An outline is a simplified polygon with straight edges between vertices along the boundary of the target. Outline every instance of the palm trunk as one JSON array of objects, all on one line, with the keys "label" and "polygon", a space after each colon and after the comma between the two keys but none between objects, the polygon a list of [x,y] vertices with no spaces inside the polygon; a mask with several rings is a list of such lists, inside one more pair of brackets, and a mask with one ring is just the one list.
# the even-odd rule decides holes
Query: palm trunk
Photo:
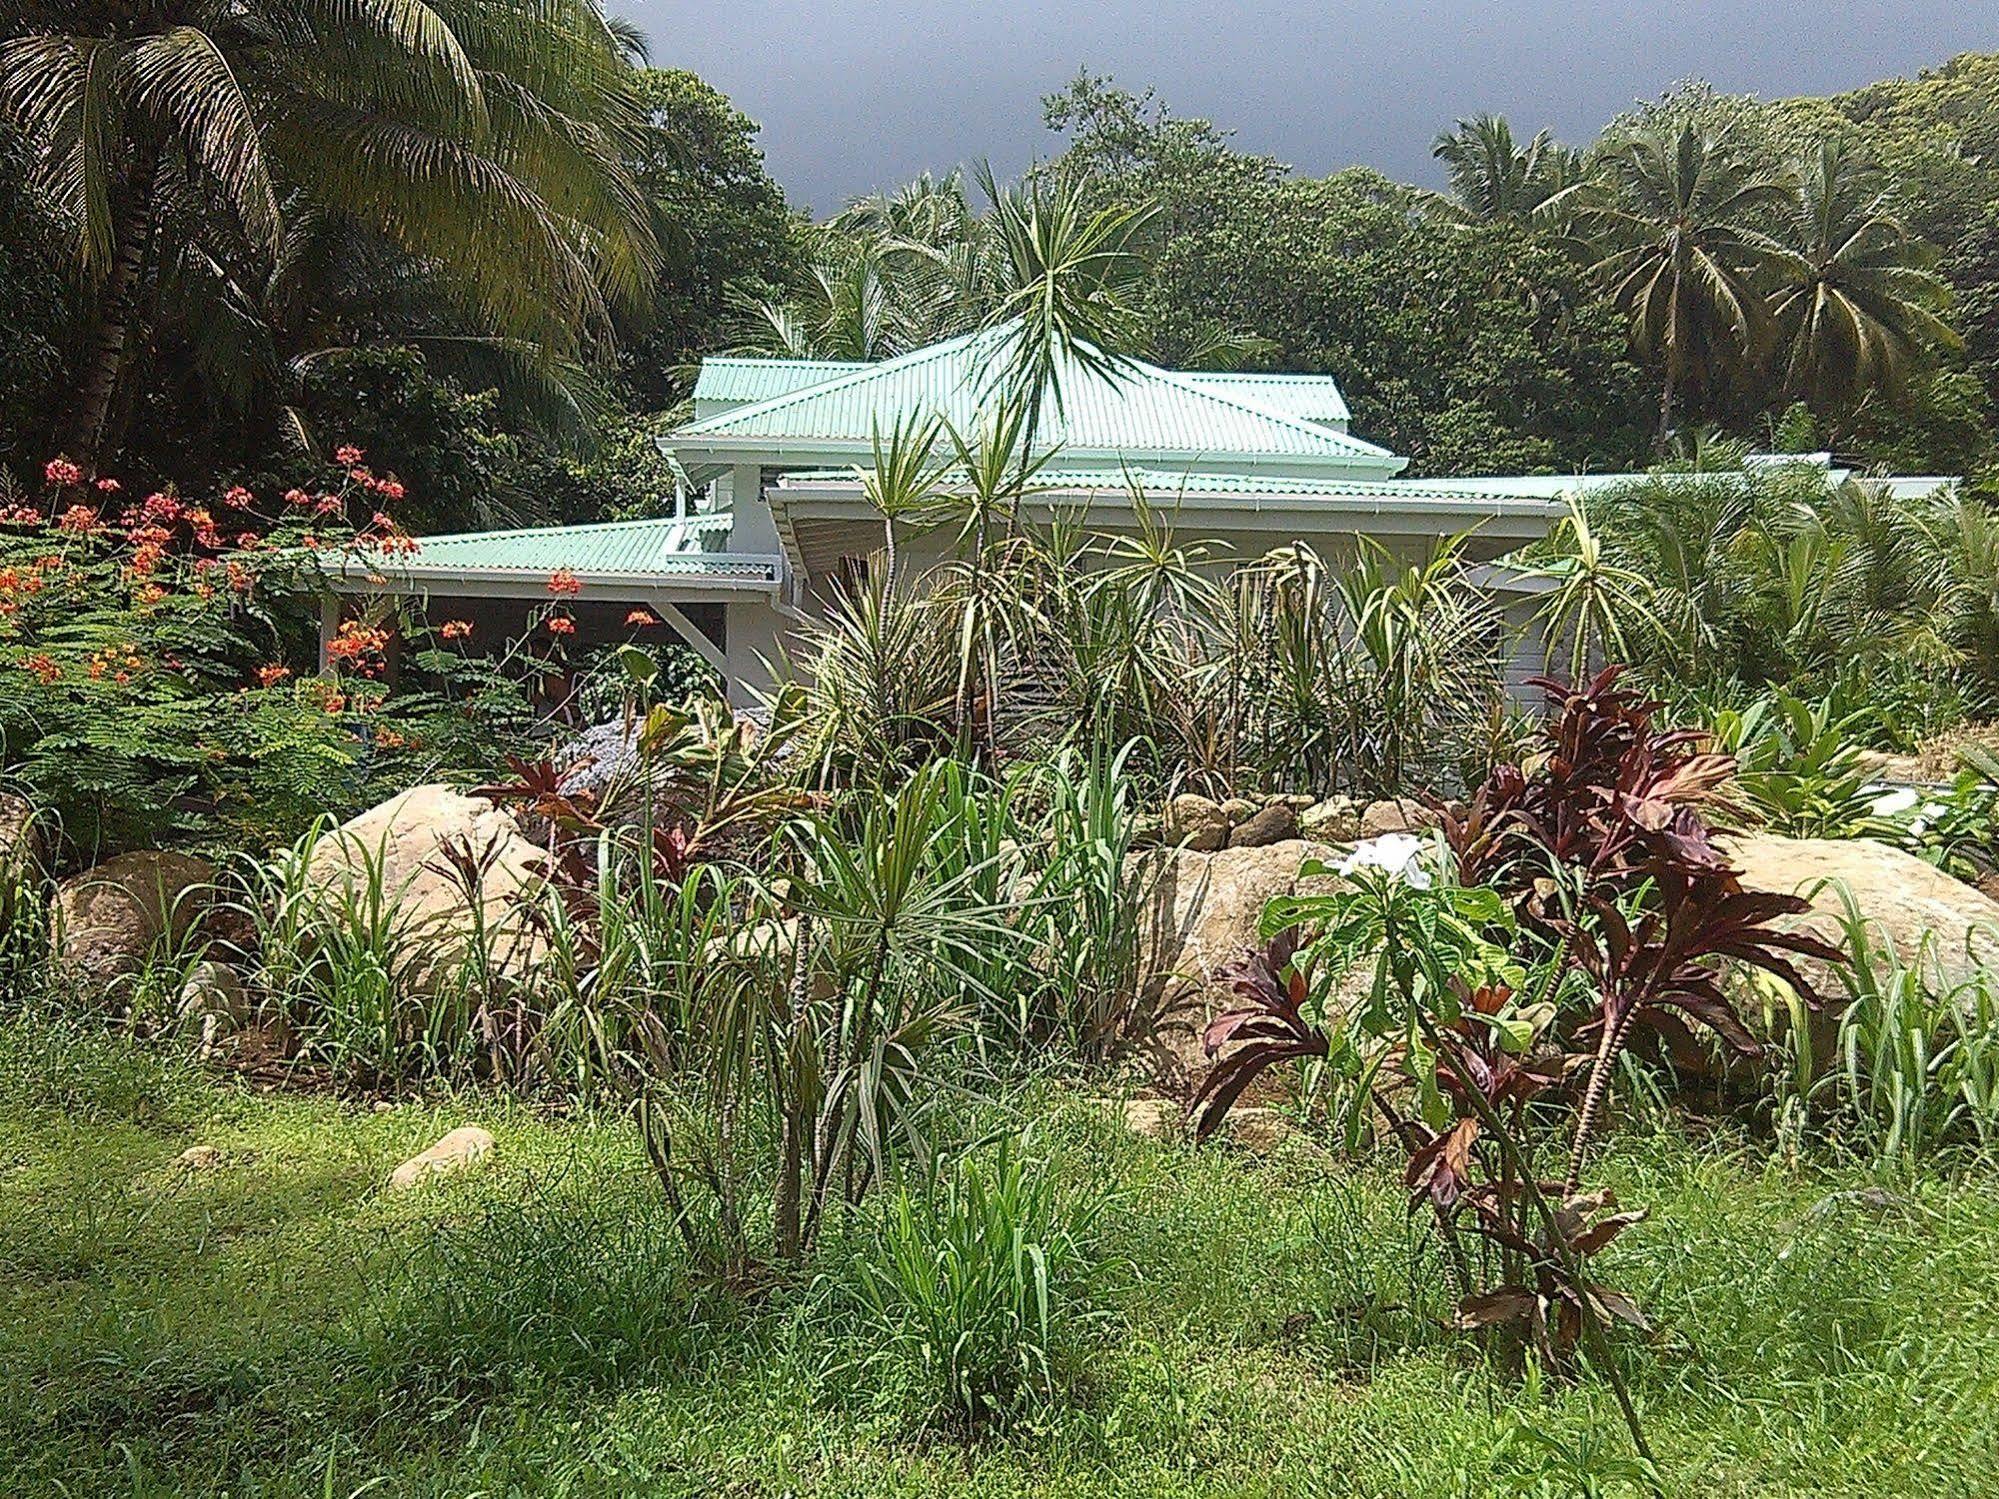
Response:
[{"label": "palm trunk", "polygon": [[65,452],[88,471],[95,468],[111,403],[126,354],[138,278],[151,234],[155,166],[148,160],[134,170],[130,196],[114,220],[115,247],[111,266],[102,288],[94,327],[86,349],[86,372],[66,437]]},{"label": "palm trunk", "polygon": [[1662,454],[1670,442],[1676,381],[1674,367],[1669,359],[1667,366],[1660,404],[1659,425],[1655,441],[1655,449]]}]

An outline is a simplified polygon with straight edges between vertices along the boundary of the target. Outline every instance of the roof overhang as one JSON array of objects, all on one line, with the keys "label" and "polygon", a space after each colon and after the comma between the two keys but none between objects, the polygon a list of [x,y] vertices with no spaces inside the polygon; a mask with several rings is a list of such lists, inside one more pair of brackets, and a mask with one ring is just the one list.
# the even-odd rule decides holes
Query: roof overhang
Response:
[{"label": "roof overhang", "polygon": [[[1564,511],[1560,501],[1539,497],[1409,488],[1393,480],[1370,483],[1357,481],[1341,493],[1284,490],[1279,482],[1253,491],[1218,492],[1179,488],[1170,481],[1144,484],[1149,503],[1183,518],[1225,523],[1228,529],[1296,535],[1328,530],[1402,536],[1443,536],[1474,529],[1491,538],[1537,540]],[[1060,485],[1031,493],[1022,505],[1028,517],[1042,521],[1057,516],[1101,529],[1130,524],[1133,514],[1130,490],[1122,481],[1108,480],[1102,485]],[[875,516],[856,481],[791,477],[765,488],[768,501],[790,519],[849,519]]]},{"label": "roof overhang", "polygon": [[[694,602],[720,598],[777,597],[782,591],[788,565],[780,555],[728,553],[702,557],[702,566],[672,570],[625,571],[579,568],[571,570],[587,596],[593,593],[622,599],[656,597]],[[347,556],[334,567],[322,562],[321,572],[334,592],[352,595],[425,595],[448,597],[550,598],[548,570],[506,567],[470,567],[399,560],[391,565],[373,564]]]},{"label": "roof overhang", "polygon": [[[1125,450],[1076,448],[1064,445],[1057,450],[1061,464],[1102,468],[1111,483],[1124,466],[1183,470],[1196,473],[1239,474],[1312,480],[1381,480],[1402,472],[1409,459],[1386,451],[1359,452],[1337,459],[1187,450]],[[868,467],[875,454],[871,440],[847,438],[777,438],[718,434],[668,435],[659,439],[660,452],[677,460],[696,483],[702,483],[739,464],[778,469],[804,469]]]}]

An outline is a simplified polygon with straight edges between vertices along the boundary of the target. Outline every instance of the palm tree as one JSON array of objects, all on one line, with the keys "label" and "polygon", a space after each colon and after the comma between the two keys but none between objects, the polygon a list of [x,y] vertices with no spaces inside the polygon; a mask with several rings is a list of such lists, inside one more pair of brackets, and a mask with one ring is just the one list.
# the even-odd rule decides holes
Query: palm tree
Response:
[{"label": "palm tree", "polygon": [[1557,142],[1548,130],[1539,131],[1523,150],[1516,144],[1509,122],[1502,116],[1482,114],[1457,122],[1453,131],[1436,136],[1431,155],[1446,165],[1451,195],[1430,198],[1430,205],[1445,216],[1464,223],[1510,222],[1530,227],[1545,226],[1585,177],[1580,153]]},{"label": "palm tree", "polygon": [[0,105],[31,145],[42,189],[70,225],[75,262],[95,307],[65,433],[72,457],[94,461],[103,445],[114,392],[155,311],[149,280],[169,258],[201,246],[215,263],[278,270],[288,220],[317,210],[354,224],[430,268],[448,295],[487,331],[566,357],[609,335],[611,306],[636,301],[649,284],[654,253],[644,204],[620,157],[644,119],[631,88],[630,33],[608,24],[594,0],[544,0],[530,8],[473,0],[169,0],[154,7],[106,7],[87,0],[31,0],[16,8],[0,53]]},{"label": "palm tree", "polygon": [[1682,384],[1716,385],[1762,343],[1770,317],[1751,279],[1771,254],[1771,244],[1754,228],[1753,217],[1785,197],[1785,183],[1752,167],[1728,134],[1690,120],[1678,126],[1642,132],[1610,145],[1601,161],[1607,183],[1587,205],[1587,218],[1606,241],[1595,267],[1631,320],[1635,346],[1664,366],[1657,442],[1663,451],[1671,435],[1675,399]]},{"label": "palm tree", "polygon": [[1827,414],[1850,411],[1870,391],[1898,392],[1912,367],[1930,348],[1959,346],[1959,338],[1941,316],[1950,306],[1950,287],[1936,271],[1937,252],[1890,214],[1888,192],[1879,171],[1830,138],[1806,155],[1765,267],[1783,379],[1788,390]]},{"label": "palm tree", "polygon": [[[1651,584],[1645,574],[1614,559],[1593,524],[1584,498],[1578,493],[1568,496],[1567,511],[1550,538],[1548,559],[1531,570],[1553,584],[1535,613],[1542,637],[1551,651],[1548,668],[1576,682],[1584,681],[1601,663],[1632,661],[1661,629],[1653,604]],[[1558,661],[1552,653],[1559,647],[1565,655]]]},{"label": "palm tree", "polygon": [[878,426],[871,436],[871,467],[855,469],[864,499],[882,518],[884,526],[884,598],[894,597],[898,570],[896,521],[906,518],[923,518],[936,510],[947,466],[938,453],[945,425],[941,417],[911,414],[896,421],[885,438]]},{"label": "palm tree", "polygon": [[1059,414],[1064,408],[1063,374],[1069,371],[1114,382],[1128,369],[1129,351],[1143,341],[1143,328],[1132,299],[1145,264],[1133,248],[1135,237],[1155,212],[1122,204],[1090,209],[1080,179],[1051,173],[1032,173],[1018,186],[1001,189],[988,169],[982,168],[979,181],[994,203],[989,218],[999,253],[999,286],[985,319],[987,326],[1006,329],[1007,351],[1000,378],[1025,407],[1023,454],[1031,450],[1042,431],[1044,406],[1051,397]]}]

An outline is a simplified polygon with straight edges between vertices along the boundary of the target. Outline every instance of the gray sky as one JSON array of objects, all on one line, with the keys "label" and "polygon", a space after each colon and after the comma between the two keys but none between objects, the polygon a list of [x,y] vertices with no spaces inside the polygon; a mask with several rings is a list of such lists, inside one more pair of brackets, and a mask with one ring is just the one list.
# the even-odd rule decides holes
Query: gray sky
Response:
[{"label": "gray sky", "polygon": [[1020,0],[1007,4],[913,0],[895,5],[832,0],[609,0],[650,34],[654,63],[693,69],[761,123],[770,169],[794,202],[828,213],[850,197],[983,156],[1005,175],[1056,144],[1041,127],[1038,100],[1086,66],[1136,90],[1153,86],[1178,115],[1203,115],[1234,129],[1239,147],[1272,154],[1313,175],[1361,162],[1405,180],[1437,183],[1428,142],[1455,118],[1485,109],[1507,114],[1522,134],[1547,124],[1569,139],[1587,139],[1610,114],[1687,76],[1704,76],[1723,89],[1771,97],[1836,91],[1940,62],[1957,51],[1999,48],[1999,0],[1626,0],[1543,0],[1506,4],[1467,0],[1399,6],[1379,0],[1244,0],[1230,6],[1162,0]]}]

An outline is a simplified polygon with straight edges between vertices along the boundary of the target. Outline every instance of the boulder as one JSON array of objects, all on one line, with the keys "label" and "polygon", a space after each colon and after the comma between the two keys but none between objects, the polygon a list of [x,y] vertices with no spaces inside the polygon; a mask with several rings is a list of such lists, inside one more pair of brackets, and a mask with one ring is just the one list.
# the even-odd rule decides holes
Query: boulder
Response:
[{"label": "boulder", "polygon": [[1134,1039],[1146,1052],[1163,1087],[1181,1091],[1208,1066],[1200,1051],[1200,1035],[1208,1020],[1233,997],[1212,979],[1217,968],[1260,943],[1258,931],[1264,905],[1275,896],[1339,888],[1340,880],[1331,874],[1301,882],[1300,868],[1309,857],[1331,860],[1337,853],[1330,845],[1294,840],[1266,845],[1206,852],[1190,849],[1164,849],[1131,855],[1127,876],[1141,882],[1147,921],[1140,935],[1141,985],[1140,1021]]},{"label": "boulder", "polygon": [[1373,802],[1360,816],[1359,837],[1373,838],[1392,833],[1416,833],[1439,826],[1440,816],[1433,810],[1409,798],[1392,798]]},{"label": "boulder", "polygon": [[1231,848],[1259,847],[1295,840],[1301,835],[1297,810],[1282,802],[1273,802],[1250,815],[1231,830],[1227,846]]},{"label": "boulder", "polygon": [[354,818],[320,840],[309,855],[307,875],[320,889],[358,891],[377,865],[385,891],[395,894],[409,938],[428,950],[419,970],[425,983],[435,982],[463,957],[474,932],[473,898],[447,850],[468,856],[481,867],[476,891],[497,972],[506,979],[524,980],[544,951],[545,943],[523,909],[537,897],[548,867],[545,855],[501,808],[443,784],[417,786]]},{"label": "boulder", "polygon": [[51,935],[55,963],[73,976],[98,987],[113,988],[139,972],[158,944],[180,944],[206,912],[216,869],[203,859],[175,852],[140,851],[119,855],[57,884]]},{"label": "boulder", "polygon": [[[1980,967],[1999,967],[1999,901],[1901,849],[1866,839],[1794,839],[1764,832],[1730,838],[1726,846],[1748,888],[1808,895],[1812,911],[1791,919],[1790,924],[1841,946],[1847,907],[1841,889],[1904,962],[1914,962],[1927,934],[1935,934],[1934,952],[1949,983],[1958,983]],[[1807,964],[1807,974],[1831,1000],[1843,993],[1838,977],[1825,974],[1821,966]]]},{"label": "boulder", "polygon": [[210,1145],[194,1145],[185,1150],[176,1158],[176,1164],[189,1171],[205,1171],[220,1168],[225,1162],[224,1153],[217,1147]]},{"label": "boulder", "polygon": [[1315,803],[1300,814],[1300,834],[1305,838],[1330,843],[1352,842],[1361,836],[1361,809],[1350,796],[1336,795]]},{"label": "boulder", "polygon": [[449,1132],[424,1151],[399,1165],[388,1180],[391,1190],[405,1190],[440,1175],[461,1171],[488,1157],[495,1149],[494,1137],[485,1129],[475,1126],[463,1126]]},{"label": "boulder", "polygon": [[1212,799],[1195,793],[1181,793],[1169,803],[1160,835],[1161,843],[1170,846],[1182,845],[1196,852],[1211,852],[1224,848],[1229,832],[1229,820],[1222,806]]},{"label": "boulder", "polygon": [[1232,827],[1258,812],[1259,804],[1245,797],[1236,796],[1225,799],[1221,804],[1222,812]]}]

